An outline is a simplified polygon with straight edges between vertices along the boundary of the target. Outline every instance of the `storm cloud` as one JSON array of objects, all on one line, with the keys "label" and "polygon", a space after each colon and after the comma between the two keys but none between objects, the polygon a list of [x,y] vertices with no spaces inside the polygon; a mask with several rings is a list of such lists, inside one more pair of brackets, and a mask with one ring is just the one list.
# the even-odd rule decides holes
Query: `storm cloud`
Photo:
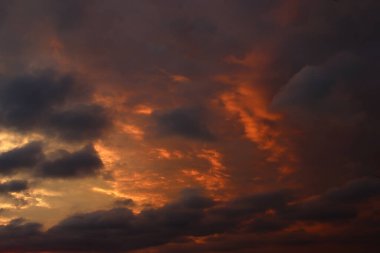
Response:
[{"label": "storm cloud", "polygon": [[165,112],[157,113],[156,119],[160,133],[164,135],[170,135],[179,136],[192,139],[196,139],[208,141],[215,139],[215,138],[207,126],[205,116],[201,108],[181,108]]},{"label": "storm cloud", "polygon": [[59,157],[52,160],[48,160],[43,162],[38,173],[39,176],[44,177],[60,178],[79,177],[93,175],[104,166],[96,151],[93,146],[89,145],[82,149],[72,153],[67,152],[63,152]]},{"label": "storm cloud", "polygon": [[161,0],[121,1],[0,0],[0,232],[0,252],[191,252],[277,253],[282,252],[307,253],[326,252],[378,252],[380,185],[379,180],[380,116],[378,93],[380,2],[375,0],[328,0],[312,1],[290,0],[247,1],[192,0],[170,1]]},{"label": "storm cloud", "polygon": [[52,70],[47,70],[35,73],[17,76],[8,80],[4,78],[0,82],[0,124],[15,131],[26,132],[36,132],[58,137],[67,141],[84,141],[93,140],[100,137],[111,125],[111,118],[107,116],[105,109],[98,105],[90,103],[86,104],[81,104],[81,100],[86,101],[86,97],[90,96],[90,91],[84,85],[80,86],[74,76],[70,75],[62,75]]},{"label": "storm cloud", "polygon": [[[186,189],[178,199],[159,208],[150,208],[142,210],[139,214],[135,214],[126,208],[117,208],[73,215],[63,220],[45,232],[41,230],[40,224],[18,220],[14,220],[9,224],[1,227],[1,249],[5,250],[38,252],[44,250],[50,250],[92,252],[126,251],[160,245],[177,241],[181,238],[186,241],[186,236],[202,236],[211,235],[217,232],[229,235],[237,228],[243,229],[254,234],[263,234],[262,238],[253,237],[252,245],[256,243],[263,244],[270,243],[264,234],[275,232],[279,232],[303,220],[319,221],[323,215],[320,209],[314,212],[320,216],[305,216],[305,209],[299,205],[306,204],[290,204],[295,200],[289,192],[268,192],[237,199],[229,202],[215,202],[200,191],[195,189]],[[270,241],[274,245],[292,244],[298,245],[318,243],[329,239],[324,237],[314,236],[305,232],[287,237],[280,234],[274,235]],[[370,181],[376,179],[360,179],[340,187],[340,191],[348,192],[351,185],[360,182]],[[322,219],[326,222],[339,222],[343,216],[339,215],[333,216],[329,215],[329,219]],[[325,206],[332,214],[335,209],[336,202],[332,202]],[[333,240],[347,240],[355,234],[347,234],[342,237],[336,236]],[[326,192],[320,196],[318,201],[325,199],[330,193]],[[287,219],[284,214],[288,214],[294,212],[294,219]],[[368,197],[362,200],[367,201]],[[351,221],[356,217],[352,216]]]},{"label": "storm cloud", "polygon": [[44,158],[42,150],[42,144],[38,142],[33,142],[26,145],[0,154],[0,174],[11,174],[18,170],[23,169],[29,169],[35,166]]},{"label": "storm cloud", "polygon": [[5,194],[9,193],[20,192],[28,189],[28,182],[24,180],[11,180],[13,181],[8,181],[0,184],[0,194]]},{"label": "storm cloud", "polygon": [[33,142],[20,147],[0,154],[0,163],[1,173],[5,175],[14,174],[20,172],[25,172],[39,177],[62,178],[71,178],[95,175],[103,166],[103,164],[97,152],[92,145],[88,145],[79,150],[73,152],[69,152],[65,150],[56,150],[51,156],[44,153],[42,143],[38,142]]}]

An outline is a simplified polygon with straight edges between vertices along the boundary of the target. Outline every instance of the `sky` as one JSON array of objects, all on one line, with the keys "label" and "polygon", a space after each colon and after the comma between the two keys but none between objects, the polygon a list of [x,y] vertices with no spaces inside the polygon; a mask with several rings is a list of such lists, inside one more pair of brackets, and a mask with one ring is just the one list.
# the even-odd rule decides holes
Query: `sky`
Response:
[{"label": "sky", "polygon": [[376,0],[163,0],[0,0],[0,252],[61,253],[79,252],[152,253],[279,253],[312,253],[317,252],[374,253],[379,251],[380,219],[380,111],[379,106],[380,2]]}]

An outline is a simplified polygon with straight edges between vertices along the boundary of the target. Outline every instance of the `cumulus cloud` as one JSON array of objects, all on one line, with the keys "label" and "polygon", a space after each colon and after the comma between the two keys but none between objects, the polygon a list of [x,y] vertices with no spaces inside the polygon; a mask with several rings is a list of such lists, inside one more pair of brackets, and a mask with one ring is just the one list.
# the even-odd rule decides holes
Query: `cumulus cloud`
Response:
[{"label": "cumulus cloud", "polygon": [[102,106],[86,101],[86,99],[90,94],[89,90],[85,88],[85,85],[80,85],[73,75],[61,75],[54,71],[49,70],[18,76],[12,78],[0,80],[0,124],[5,127],[22,132],[36,132],[45,134],[54,137],[56,136],[67,141],[82,141],[93,140],[100,137],[111,125],[111,120]]},{"label": "cumulus cloud", "polygon": [[207,126],[205,116],[200,108],[180,108],[174,110],[162,112],[156,114],[156,120],[158,125],[158,129],[160,134],[167,135],[174,135],[181,136],[187,138],[203,140],[209,141],[215,138]]},{"label": "cumulus cloud", "polygon": [[[263,237],[252,237],[253,243],[280,245],[286,244],[302,245],[306,242],[310,244],[330,240],[349,240],[354,234],[347,234],[329,239],[304,232],[289,234],[278,234],[284,229],[296,224],[300,221],[329,222],[338,222],[344,217],[354,219],[354,216],[347,217],[334,213],[336,206],[341,204],[333,200],[323,207],[331,212],[326,216],[324,212],[318,209],[311,214],[312,206],[305,212],[305,205],[310,205],[310,201],[297,201],[293,204],[295,199],[289,191],[268,192],[240,198],[227,202],[216,202],[204,195],[201,191],[193,189],[186,189],[178,199],[159,208],[143,209],[141,213],[135,214],[127,208],[117,208],[73,215],[68,217],[44,232],[40,224],[27,222],[20,220],[15,220],[8,224],[0,227],[0,249],[18,251],[36,251],[48,250],[94,252],[125,251],[166,244],[170,242],[187,241],[186,237],[190,236],[194,237],[218,234],[230,235],[234,230],[238,228]],[[359,179],[340,187],[339,191],[350,192],[353,185],[366,182],[371,185],[371,181],[377,179]],[[331,191],[327,191],[311,202],[326,202]],[[272,233],[271,237],[266,237],[267,233]],[[239,249],[239,245],[235,245],[234,249]],[[368,201],[368,196],[361,201]],[[359,208],[355,204],[352,208]],[[377,181],[377,191],[379,186]]]},{"label": "cumulus cloud", "polygon": [[48,121],[47,126],[53,130],[57,132],[58,136],[65,140],[74,141],[88,140],[92,140],[102,136],[106,129],[110,128],[111,122],[110,118],[105,111],[105,109],[98,105],[79,105],[69,109],[61,111],[57,111],[51,115]]},{"label": "cumulus cloud", "polygon": [[340,187],[333,188],[322,194],[308,200],[303,201],[291,206],[287,213],[285,212],[285,216],[289,215],[289,218],[298,220],[327,221],[332,221],[330,222],[349,220],[355,218],[358,214],[357,206],[361,203],[369,200],[374,197],[378,197],[380,193],[380,180],[377,178],[361,178],[349,182]]},{"label": "cumulus cloud", "polygon": [[5,194],[9,193],[20,192],[28,189],[28,182],[24,180],[12,180],[6,182],[0,183],[0,194]]},{"label": "cumulus cloud", "polygon": [[29,169],[37,165],[44,157],[42,149],[42,144],[38,142],[33,142],[23,146],[0,154],[0,173],[5,175],[12,174],[17,171],[21,169]]},{"label": "cumulus cloud", "polygon": [[[37,134],[49,144],[49,149],[40,143],[31,143],[0,153],[0,174],[8,179],[0,184],[1,198],[20,195],[30,186],[13,180],[24,175],[43,183],[58,182],[69,185],[69,179],[99,175],[105,165],[110,176],[104,181],[94,183],[94,190],[106,186],[112,189],[92,193],[108,194],[121,199],[110,199],[115,209],[95,211],[92,205],[78,204],[78,209],[90,211],[75,215],[64,192],[58,193],[71,209],[60,210],[60,204],[37,215],[51,222],[50,211],[57,210],[70,215],[48,230],[41,224],[18,219],[0,227],[0,252],[124,251],[137,250],[144,252],[151,246],[155,252],[271,252],[375,251],[380,226],[378,205],[379,197],[378,166],[380,149],[378,95],[379,16],[380,2],[375,0],[309,1],[292,0],[248,1],[187,0],[179,1],[57,1],[38,0],[34,1],[0,1],[0,128],[6,131],[0,134],[1,145],[14,141],[10,135],[28,139]],[[207,186],[217,182],[218,189],[207,190],[214,195],[192,190],[185,190],[179,199],[172,200],[173,192],[184,187],[201,184]],[[35,211],[34,206],[29,209],[21,209],[4,215],[29,215]],[[58,141],[65,150],[52,150]],[[154,207],[137,211],[146,206],[145,200]]]},{"label": "cumulus cloud", "polygon": [[81,177],[86,176],[93,175],[103,167],[103,164],[96,151],[92,145],[89,145],[78,151],[71,153],[67,152],[63,152],[60,157],[56,158],[52,160],[47,160],[42,163],[38,172],[38,175],[42,177],[60,178]]},{"label": "cumulus cloud", "polygon": [[342,79],[346,81],[345,85],[349,85],[349,79],[354,77],[362,67],[354,55],[347,53],[340,53],[321,66],[305,66],[289,80],[274,97],[271,106],[279,110],[283,110],[290,107],[296,107],[298,106],[303,107],[307,106],[312,107],[319,103],[331,92],[335,85],[339,85]]},{"label": "cumulus cloud", "polygon": [[0,172],[5,175],[14,174],[21,171],[30,172],[28,174],[40,177],[57,178],[71,178],[89,176],[94,175],[103,167],[103,163],[94,147],[90,144],[74,152],[69,152],[65,150],[59,150],[58,155],[52,155],[52,157],[44,154],[42,143],[38,142],[32,142],[18,148],[0,154]]},{"label": "cumulus cloud", "polygon": [[58,77],[55,73],[48,71],[49,72],[33,75],[28,75],[15,78],[11,80],[2,80],[0,84],[1,94],[0,106],[1,110],[1,120],[4,125],[17,128],[17,129],[24,130],[30,129],[39,124],[53,108],[53,107],[64,103],[67,98],[73,90],[74,81],[72,77],[68,76]]}]

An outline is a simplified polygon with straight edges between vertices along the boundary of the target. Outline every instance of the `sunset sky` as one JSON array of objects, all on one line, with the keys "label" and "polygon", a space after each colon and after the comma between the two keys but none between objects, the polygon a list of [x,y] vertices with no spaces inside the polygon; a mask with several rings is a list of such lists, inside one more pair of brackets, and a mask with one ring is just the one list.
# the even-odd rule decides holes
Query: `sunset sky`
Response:
[{"label": "sunset sky", "polygon": [[130,252],[135,253],[315,253],[319,252],[370,253],[380,252],[380,82],[380,1],[373,0],[0,0],[0,253]]}]

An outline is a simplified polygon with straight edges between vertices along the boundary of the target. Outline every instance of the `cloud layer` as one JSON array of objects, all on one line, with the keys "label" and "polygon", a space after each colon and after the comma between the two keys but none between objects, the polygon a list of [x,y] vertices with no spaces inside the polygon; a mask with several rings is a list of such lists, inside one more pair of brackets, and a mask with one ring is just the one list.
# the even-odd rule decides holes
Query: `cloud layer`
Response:
[{"label": "cloud layer", "polygon": [[380,147],[378,93],[380,1],[371,0],[317,1],[283,0],[253,1],[184,0],[100,1],[0,0],[0,252],[206,252],[266,253],[289,252],[377,252],[376,237],[379,233],[380,193],[378,151]]}]

